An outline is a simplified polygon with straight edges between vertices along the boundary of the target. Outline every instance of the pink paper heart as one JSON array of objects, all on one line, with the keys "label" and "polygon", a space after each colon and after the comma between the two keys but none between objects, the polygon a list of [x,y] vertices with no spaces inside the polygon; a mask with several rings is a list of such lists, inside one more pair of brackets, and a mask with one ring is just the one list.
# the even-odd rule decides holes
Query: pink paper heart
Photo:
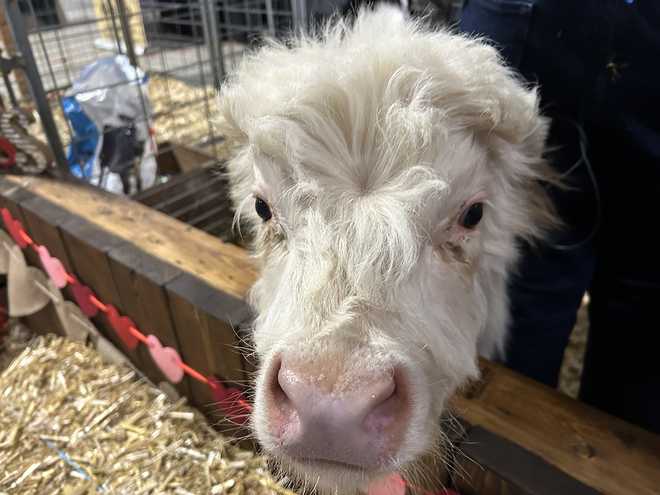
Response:
[{"label": "pink paper heart", "polygon": [[392,474],[384,478],[379,479],[369,484],[368,488],[367,495],[404,495],[406,492],[406,481],[397,473],[392,473]]},{"label": "pink paper heart", "polygon": [[107,305],[107,317],[113,329],[118,335],[122,341],[129,350],[133,350],[137,347],[138,341],[137,339],[130,330],[130,327],[135,327],[135,324],[129,317],[120,315],[115,307],[111,305]]},{"label": "pink paper heart", "polygon": [[213,377],[208,377],[209,384],[213,393],[214,399],[217,405],[232,422],[239,425],[245,424],[249,420],[250,410],[248,403],[241,391],[232,387],[227,387],[220,381]]},{"label": "pink paper heart", "polygon": [[67,273],[61,261],[57,258],[51,256],[48,250],[45,246],[38,246],[37,250],[44,269],[58,289],[64,288],[67,284]]},{"label": "pink paper heart", "polygon": [[2,208],[1,212],[4,224],[7,230],[10,234],[14,240],[21,248],[26,248],[28,245],[28,243],[19,232],[24,229],[20,221],[15,220],[7,208]]},{"label": "pink paper heart", "polygon": [[[381,478],[370,483],[367,488],[367,495],[405,495],[408,484],[399,473],[393,473],[383,478]],[[451,489],[442,489],[436,492],[426,491],[413,485],[409,487],[413,493],[420,492],[426,495],[459,495],[459,493]]]},{"label": "pink paper heart", "polygon": [[181,366],[182,361],[177,351],[171,347],[163,347],[161,343],[157,337],[153,335],[148,335],[146,344],[155,363],[166,377],[173,383],[177,383],[182,380],[184,372]]},{"label": "pink paper heart", "polygon": [[94,295],[90,288],[78,282],[71,285],[72,294],[77,304],[80,308],[85,316],[92,318],[98,313],[98,308],[91,302],[90,297]]}]

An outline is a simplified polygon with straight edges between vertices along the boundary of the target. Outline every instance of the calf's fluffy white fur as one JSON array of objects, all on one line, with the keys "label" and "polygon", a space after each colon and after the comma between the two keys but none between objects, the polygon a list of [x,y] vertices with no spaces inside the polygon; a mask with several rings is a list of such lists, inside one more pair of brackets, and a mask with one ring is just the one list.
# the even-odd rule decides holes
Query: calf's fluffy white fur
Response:
[{"label": "calf's fluffy white fur", "polygon": [[[539,113],[537,91],[524,86],[503,64],[495,49],[481,40],[430,29],[390,8],[360,12],[354,22],[335,21],[316,34],[301,35],[285,43],[272,42],[245,58],[223,88],[219,104],[235,151],[229,165],[233,199],[239,215],[255,229],[255,254],[261,265],[261,275],[250,296],[258,315],[253,329],[256,352],[262,365],[257,381],[253,425],[261,444],[293,472],[322,488],[345,492],[384,472],[406,468],[435,445],[441,435],[439,419],[448,397],[467,380],[477,376],[476,354],[491,356],[504,350],[508,319],[507,278],[516,263],[518,239],[534,240],[552,223],[553,213],[541,183],[549,175],[542,158],[548,123]],[[280,456],[264,410],[264,391],[270,362],[285,350],[310,360],[334,356],[346,376],[396,366],[405,370],[410,391],[411,413],[402,443],[377,472],[347,472],[338,467],[312,470],[304,461]],[[475,229],[463,229],[458,223],[461,213],[476,200],[484,203],[483,219]],[[273,217],[265,222],[255,213],[254,202],[257,195],[268,203]]]}]

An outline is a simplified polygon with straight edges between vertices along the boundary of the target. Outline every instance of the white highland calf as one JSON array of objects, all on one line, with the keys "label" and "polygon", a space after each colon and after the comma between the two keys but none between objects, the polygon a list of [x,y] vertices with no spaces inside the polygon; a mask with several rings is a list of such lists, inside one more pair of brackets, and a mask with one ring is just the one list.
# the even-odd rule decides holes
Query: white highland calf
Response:
[{"label": "white highland calf", "polygon": [[503,64],[495,49],[482,41],[426,28],[389,7],[360,12],[353,24],[336,21],[317,34],[301,36],[284,44],[272,43],[244,59],[221,92],[221,110],[236,150],[229,166],[233,199],[241,217],[255,228],[256,252],[262,273],[250,296],[258,314],[253,335],[261,368],[257,378],[253,427],[261,444],[286,471],[323,490],[348,494],[385,473],[410,468],[420,456],[434,449],[441,437],[440,417],[451,393],[478,373],[477,354],[491,356],[504,350],[508,319],[507,276],[514,267],[519,239],[534,240],[553,222],[554,214],[540,181],[550,178],[542,157],[548,124],[539,114],[537,91],[525,87]]}]

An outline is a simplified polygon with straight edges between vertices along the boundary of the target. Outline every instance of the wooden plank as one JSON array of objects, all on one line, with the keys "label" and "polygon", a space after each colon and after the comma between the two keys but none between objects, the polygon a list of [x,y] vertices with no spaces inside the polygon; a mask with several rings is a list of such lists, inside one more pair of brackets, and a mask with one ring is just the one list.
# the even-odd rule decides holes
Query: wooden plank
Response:
[{"label": "wooden plank", "polygon": [[[68,220],[70,216],[66,211],[49,204],[41,198],[33,197],[22,201],[20,205],[25,226],[33,240],[37,243],[47,247],[51,255],[58,258],[63,264],[67,271],[72,272],[73,268],[57,226]],[[63,335],[64,331],[54,308],[50,307],[48,316],[53,332]],[[60,291],[67,298],[72,299],[70,289],[66,287]],[[26,321],[27,325],[31,327],[38,324],[33,321]],[[45,321],[42,325],[49,325]],[[40,262],[37,266],[41,267]]]},{"label": "wooden plank", "polygon": [[[245,379],[243,358],[236,348],[238,341],[235,331],[243,322],[251,317],[248,307],[241,299],[221,291],[163,259],[148,252],[161,238],[141,238],[141,231],[130,239],[139,238],[141,246],[117,235],[112,229],[114,219],[131,223],[133,230],[141,226],[131,216],[130,206],[137,204],[123,200],[120,206],[114,209],[103,203],[89,202],[94,208],[79,207],[80,203],[68,196],[66,201],[55,205],[58,214],[46,220],[41,212],[52,209],[51,198],[40,197],[32,200],[34,204],[29,212],[35,223],[52,221],[50,239],[59,239],[69,270],[88,286],[105,302],[114,305],[133,319],[145,333],[155,333],[164,344],[178,348],[185,362],[206,375],[214,375],[242,387]],[[224,417],[212,404],[214,399],[208,386],[185,378],[178,391],[193,397],[193,401],[216,420]],[[141,346],[135,351],[126,354],[154,381],[162,380],[146,349]],[[99,314],[94,320],[99,329],[120,348],[124,348],[103,315]],[[85,217],[103,216],[110,210],[103,223],[87,221]],[[185,242],[186,233],[179,231],[178,242]],[[66,208],[62,204],[77,204],[75,212]],[[236,249],[237,256],[246,259],[244,251]],[[31,194],[33,189],[17,190],[22,194]],[[214,244],[222,250],[223,244],[214,240]],[[86,192],[82,195],[96,195],[98,191]],[[230,425],[228,429],[236,431],[235,425]],[[144,223],[150,225],[148,214]],[[196,245],[190,245],[191,253]]]},{"label": "wooden plank", "polygon": [[192,181],[196,182],[204,178],[207,174],[207,170],[203,168],[199,168],[188,172],[179,174],[174,176],[166,182],[157,185],[140,192],[132,196],[132,199],[146,205],[152,207],[157,204],[169,199],[178,192],[182,190],[186,185]]},{"label": "wooden plank", "polygon": [[58,258],[69,272],[73,272],[73,265],[70,260],[58,227],[70,219],[70,213],[67,211],[47,201],[40,197],[35,197],[21,203],[21,208],[25,222],[33,239],[36,242],[47,247],[51,255]]},{"label": "wooden plank", "polygon": [[231,209],[228,201],[219,194],[220,193],[209,193],[202,197],[192,198],[193,200],[173,211],[167,213],[182,221],[186,222],[206,213],[215,208],[221,207],[224,211],[220,213],[226,215],[231,215]]},{"label": "wooden plank", "polygon": [[481,427],[520,446],[538,456],[565,473],[602,493],[621,495],[657,495],[660,484],[660,437],[583,404],[494,363],[481,361],[483,380],[451,400],[455,412],[470,424]]},{"label": "wooden plank", "polygon": [[211,167],[218,163],[217,158],[197,148],[193,148],[173,141],[162,141],[158,143],[158,151],[156,158],[159,173],[169,175],[174,179],[179,175],[203,168]]},{"label": "wooden plank", "polygon": [[[234,329],[251,316],[249,310],[243,301],[217,291],[198,279],[184,273],[166,285],[170,309],[180,341],[182,358],[191,366],[205,375],[213,375],[243,387],[245,377],[242,358],[236,347],[238,340]],[[193,402],[205,412],[217,415],[217,411],[210,406],[214,399],[208,386],[192,380],[191,385]]]},{"label": "wooden plank", "polygon": [[236,352],[236,346],[238,342],[237,328],[245,322],[252,318],[251,310],[245,301],[217,291],[197,278],[184,273],[168,284],[167,289],[170,295],[179,297],[195,308],[196,312],[209,322],[208,331],[208,342],[210,346],[205,347],[204,352],[212,366],[212,372],[218,374],[227,380],[239,383],[243,383],[244,375],[240,353]]},{"label": "wooden plank", "polygon": [[243,249],[223,242],[217,238],[189,226],[150,208],[122,197],[80,185],[38,178],[27,179],[11,175],[7,181],[19,184],[59,206],[83,217],[96,226],[150,253],[155,257],[168,261],[195,276],[214,289],[242,299],[256,278],[256,268]]},{"label": "wooden plank", "polygon": [[[170,314],[166,292],[164,286],[181,274],[179,269],[156,258],[130,244],[123,244],[108,253],[112,273],[118,288],[122,311],[131,317],[143,333],[155,335],[163,345],[181,349],[180,340],[176,333]],[[141,344],[138,348],[143,373],[155,383],[167,380],[153,361],[148,349]],[[175,385],[180,394],[190,396],[189,378],[185,377],[180,383]]]},{"label": "wooden plank", "polygon": [[462,495],[595,495],[599,492],[566,474],[548,463],[540,457],[517,445],[480,427],[473,427],[459,445],[462,455],[457,457],[460,475],[454,477],[454,485]]},{"label": "wooden plank", "polygon": [[[10,181],[3,180],[0,183],[0,208],[7,208],[14,218],[20,221],[28,234],[31,234],[21,207],[21,203],[32,199],[36,196],[29,191],[22,188],[15,187]],[[41,267],[38,255],[31,249],[22,250],[29,265]]]},{"label": "wooden plank", "polygon": [[[63,223],[60,227],[61,234],[70,260],[73,264],[75,276],[84,284],[90,287],[104,303],[114,305],[121,313],[125,313],[122,307],[122,300],[115,282],[107,253],[123,245],[124,241],[99,228],[82,218],[72,216],[69,220]],[[122,349],[135,365],[142,369],[142,360],[137,350],[129,350],[115,333],[104,314],[100,312],[93,319],[94,324],[117,348]]]},{"label": "wooden plank", "polygon": [[181,170],[183,173],[200,168],[206,168],[213,164],[217,163],[217,159],[213,156],[197,149],[183,145],[174,143],[172,151]]}]

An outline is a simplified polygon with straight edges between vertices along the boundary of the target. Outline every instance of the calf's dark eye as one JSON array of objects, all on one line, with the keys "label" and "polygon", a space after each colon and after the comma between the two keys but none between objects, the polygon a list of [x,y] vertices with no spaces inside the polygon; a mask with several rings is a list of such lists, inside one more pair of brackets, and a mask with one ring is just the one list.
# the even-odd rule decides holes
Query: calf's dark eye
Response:
[{"label": "calf's dark eye", "polygon": [[261,198],[257,197],[255,200],[255,208],[256,212],[259,216],[264,222],[268,221],[272,217],[272,213],[268,204]]},{"label": "calf's dark eye", "polygon": [[469,206],[463,213],[459,220],[459,224],[463,227],[468,229],[472,229],[476,227],[482,219],[483,213],[483,203],[477,202]]}]

